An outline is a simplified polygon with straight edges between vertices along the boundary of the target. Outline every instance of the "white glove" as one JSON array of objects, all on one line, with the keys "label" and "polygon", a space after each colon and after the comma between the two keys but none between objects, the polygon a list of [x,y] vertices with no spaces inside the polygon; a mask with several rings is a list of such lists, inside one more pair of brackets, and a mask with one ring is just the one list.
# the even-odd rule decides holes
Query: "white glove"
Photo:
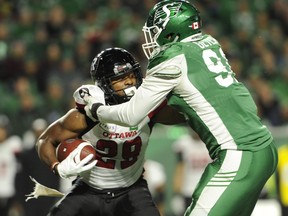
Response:
[{"label": "white glove", "polygon": [[82,148],[83,147],[79,146],[74,150],[61,162],[57,165],[57,169],[59,176],[65,179],[74,176],[76,176],[82,173],[92,169],[96,164],[97,162],[97,160],[92,161],[94,162],[87,163],[93,158],[93,154],[90,154],[82,160],[77,162],[75,162],[75,157],[79,157],[78,156],[80,153]]},{"label": "white glove", "polygon": [[105,99],[104,92],[96,85],[83,85],[77,89],[74,93],[74,98],[77,105],[77,106],[81,106],[84,107],[87,116],[94,121],[98,121],[97,116],[97,108],[101,105],[105,105]]},{"label": "white glove", "polygon": [[73,96],[76,103],[77,104],[84,107],[87,103],[85,99],[88,96],[90,96],[96,99],[97,103],[100,103],[105,104],[105,99],[104,92],[96,85],[82,85],[74,92]]},{"label": "white glove", "polygon": [[85,111],[87,116],[95,122],[99,121],[97,115],[97,109],[102,105],[103,105],[100,101],[92,96],[90,96],[86,95],[84,98],[85,102],[87,103],[85,107],[84,108]]}]

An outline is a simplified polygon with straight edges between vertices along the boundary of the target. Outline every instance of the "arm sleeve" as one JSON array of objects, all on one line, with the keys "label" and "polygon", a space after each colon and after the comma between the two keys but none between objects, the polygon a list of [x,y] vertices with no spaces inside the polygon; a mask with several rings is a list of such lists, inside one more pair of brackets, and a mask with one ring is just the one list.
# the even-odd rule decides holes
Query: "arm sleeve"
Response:
[{"label": "arm sleeve", "polygon": [[120,125],[127,126],[134,126],[139,124],[149,113],[155,109],[165,100],[167,96],[180,81],[182,77],[181,66],[183,62],[183,56],[177,56],[156,66],[147,72],[147,75],[142,84],[137,90],[132,98],[127,102],[122,104],[111,106],[100,106],[97,111],[98,119],[102,122],[108,122]]}]

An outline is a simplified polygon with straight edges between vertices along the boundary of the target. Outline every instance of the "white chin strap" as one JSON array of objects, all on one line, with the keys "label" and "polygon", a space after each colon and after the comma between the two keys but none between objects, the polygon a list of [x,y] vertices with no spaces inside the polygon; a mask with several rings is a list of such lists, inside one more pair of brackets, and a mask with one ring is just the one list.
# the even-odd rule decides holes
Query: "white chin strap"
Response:
[{"label": "white chin strap", "polygon": [[136,88],[135,86],[131,86],[131,87],[124,89],[124,91],[127,97],[128,96],[133,96],[135,94]]}]

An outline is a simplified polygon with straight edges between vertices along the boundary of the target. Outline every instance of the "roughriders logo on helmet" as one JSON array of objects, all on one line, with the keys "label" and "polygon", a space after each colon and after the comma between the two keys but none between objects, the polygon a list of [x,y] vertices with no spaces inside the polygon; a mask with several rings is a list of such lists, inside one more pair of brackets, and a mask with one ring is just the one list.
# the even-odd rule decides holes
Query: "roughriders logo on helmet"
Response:
[{"label": "roughriders logo on helmet", "polygon": [[148,59],[153,58],[158,52],[157,48],[166,44],[171,43],[180,42],[192,37],[192,36],[199,37],[201,33],[201,19],[199,11],[190,3],[184,0],[165,0],[158,3],[149,11],[149,15],[143,28],[144,38],[145,36],[145,42],[142,46],[143,50],[145,54]]}]

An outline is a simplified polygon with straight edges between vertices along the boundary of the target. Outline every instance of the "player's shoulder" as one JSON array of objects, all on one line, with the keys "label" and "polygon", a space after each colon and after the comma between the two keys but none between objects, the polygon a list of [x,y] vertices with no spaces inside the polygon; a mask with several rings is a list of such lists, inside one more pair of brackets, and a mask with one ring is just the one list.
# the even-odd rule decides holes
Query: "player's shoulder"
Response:
[{"label": "player's shoulder", "polygon": [[201,39],[191,42],[193,43],[188,43],[191,45],[189,46],[193,46],[196,49],[202,50],[209,49],[213,48],[218,47],[220,46],[219,42],[212,36],[208,34],[206,34],[202,36]]},{"label": "player's shoulder", "polygon": [[176,56],[181,54],[183,49],[183,46],[180,44],[182,43],[171,43],[160,47],[156,49],[154,54],[151,59],[149,59],[148,69],[153,68],[153,67],[162,63],[166,61],[175,57]]},{"label": "player's shoulder", "polygon": [[179,43],[172,43],[164,46],[160,47],[159,48],[158,54],[155,54],[149,61],[147,69],[147,76],[151,75],[164,78],[167,79],[173,79],[181,76],[182,72],[183,61],[184,63],[185,61],[185,54],[183,51],[183,46]]},{"label": "player's shoulder", "polygon": [[148,67],[148,69],[150,69],[165,62],[167,62],[171,59],[175,58],[177,56],[181,56],[185,57],[187,55],[191,55],[199,53],[209,45],[210,46],[211,44],[215,44],[219,45],[218,41],[211,36],[206,34],[199,39],[200,40],[182,42],[170,43],[164,45],[155,49],[152,56],[149,60]]}]

